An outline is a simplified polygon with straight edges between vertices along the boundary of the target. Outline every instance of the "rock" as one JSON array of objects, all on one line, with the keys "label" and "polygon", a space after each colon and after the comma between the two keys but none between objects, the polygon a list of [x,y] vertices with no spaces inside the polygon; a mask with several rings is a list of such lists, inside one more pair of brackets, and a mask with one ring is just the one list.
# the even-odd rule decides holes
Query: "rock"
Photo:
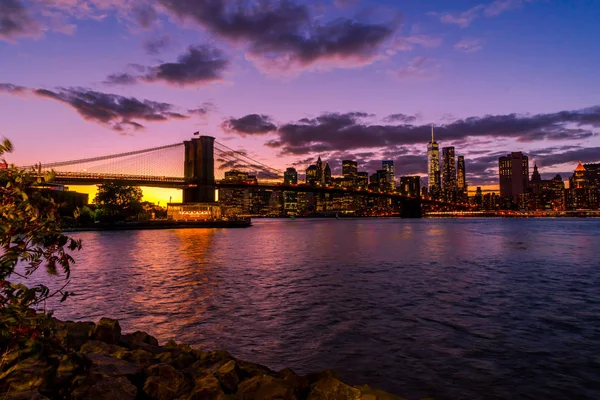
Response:
[{"label": "rock", "polygon": [[115,353],[114,356],[115,357],[135,364],[142,368],[146,368],[159,362],[151,353],[141,349],[131,351],[123,351]]},{"label": "rock", "polygon": [[135,333],[125,334],[121,335],[120,342],[119,344],[125,347],[132,349],[137,349],[139,344],[147,344],[155,347],[159,346],[158,340],[154,337],[144,332],[140,331],[133,332]]},{"label": "rock", "polygon": [[92,364],[79,353],[69,353],[62,356],[59,362],[54,379],[54,385],[59,389],[66,388],[72,381],[74,377],[81,373]]},{"label": "rock", "polygon": [[223,400],[227,398],[220,385],[218,380],[212,375],[208,375],[204,377],[196,379],[194,387],[192,391],[188,396],[184,396],[183,399],[188,400]]},{"label": "rock", "polygon": [[92,362],[92,372],[99,373],[106,376],[126,376],[133,377],[141,373],[142,369],[138,366],[130,362],[111,357],[107,355],[99,353],[92,353],[85,356]]},{"label": "rock", "polygon": [[9,391],[19,392],[30,391],[35,391],[48,383],[48,382],[54,374],[55,367],[47,362],[41,360],[36,357],[31,357],[16,363],[5,372],[0,375],[0,391],[5,393]]},{"label": "rock", "polygon": [[301,398],[306,398],[307,394],[308,394],[310,382],[309,382],[308,378],[295,374],[291,369],[285,368],[277,373],[277,376],[283,380],[287,384],[293,388],[296,397]]},{"label": "rock", "polygon": [[88,340],[80,349],[81,353],[88,354],[97,353],[108,354],[112,354],[116,353],[120,351],[126,351],[126,349],[122,347],[112,344],[108,344],[102,341],[94,340]]},{"label": "rock", "polygon": [[162,400],[167,400],[174,399],[180,396],[190,389],[191,385],[186,379],[184,375],[179,372],[173,367],[170,365],[162,363],[147,368],[147,374],[150,375],[146,380],[143,387],[144,393],[153,399]]},{"label": "rock", "polygon": [[240,371],[235,361],[232,360],[221,366],[213,375],[220,382],[222,386],[227,392],[232,393],[236,391],[240,381],[239,374],[240,376]]},{"label": "rock", "polygon": [[361,391],[348,385],[333,377],[329,376],[321,379],[312,385],[311,385],[309,394],[306,400],[358,400],[361,396]]},{"label": "rock", "polygon": [[121,334],[121,329],[119,324],[117,320],[112,319],[108,318],[101,318],[97,325],[95,327],[92,335],[92,339],[102,341],[109,344],[118,344]]},{"label": "rock", "polygon": [[168,341],[163,347],[167,349],[174,349],[178,348],[178,347],[177,343],[173,340],[172,339]]},{"label": "rock", "polygon": [[206,374],[208,370],[215,370],[219,368],[223,365],[234,359],[228,352],[224,351],[218,351],[204,352],[196,350],[192,350],[189,355],[194,355],[197,361],[190,366],[190,368],[193,372],[194,377],[202,377]]},{"label": "rock", "polygon": [[95,328],[95,324],[92,322],[67,322],[63,325],[66,330],[66,336],[64,340],[65,346],[72,349],[79,350],[81,347],[90,337]]},{"label": "rock", "polygon": [[360,400],[406,400],[402,398],[383,391],[378,389],[374,389],[367,385],[363,385],[359,386],[355,386],[356,389],[360,390],[361,394]]},{"label": "rock", "polygon": [[71,397],[74,400],[135,400],[137,393],[137,388],[126,378],[122,376],[113,376],[105,377],[99,376],[94,383],[88,386],[86,385],[80,387],[74,390]]},{"label": "rock", "polygon": [[167,363],[171,365],[177,369],[184,369],[194,364],[196,360],[191,354],[183,352],[178,349],[173,349],[170,351],[157,355],[158,360],[163,363]]},{"label": "rock", "polygon": [[245,379],[250,378],[255,376],[264,375],[275,375],[275,372],[268,368],[264,366],[257,364],[245,361],[240,360],[236,360],[238,366],[242,373],[241,379]]},{"label": "rock", "polygon": [[239,384],[236,396],[237,399],[248,400],[273,400],[277,399],[290,400],[295,400],[296,398],[292,388],[287,385],[283,380],[267,375],[261,375],[249,379]]},{"label": "rock", "polygon": [[41,395],[38,391],[27,391],[23,392],[13,392],[1,395],[3,400],[49,400],[46,396]]}]

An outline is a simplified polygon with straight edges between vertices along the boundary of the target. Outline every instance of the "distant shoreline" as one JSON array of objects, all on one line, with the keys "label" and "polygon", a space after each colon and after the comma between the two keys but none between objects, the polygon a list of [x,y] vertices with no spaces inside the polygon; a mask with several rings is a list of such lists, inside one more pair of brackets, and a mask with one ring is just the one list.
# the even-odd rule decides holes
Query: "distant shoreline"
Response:
[{"label": "distant shoreline", "polygon": [[251,226],[251,219],[245,220],[201,221],[183,221],[161,220],[157,220],[133,222],[129,222],[117,224],[112,224],[100,223],[68,227],[63,228],[63,232],[103,231],[143,230],[173,229],[190,228],[246,228]]}]

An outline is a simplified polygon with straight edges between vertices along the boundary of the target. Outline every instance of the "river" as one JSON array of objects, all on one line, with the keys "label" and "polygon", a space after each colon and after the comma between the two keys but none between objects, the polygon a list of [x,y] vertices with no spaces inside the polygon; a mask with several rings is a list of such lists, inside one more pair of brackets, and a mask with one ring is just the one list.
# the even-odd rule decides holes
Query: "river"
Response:
[{"label": "river", "polygon": [[119,319],[124,331],[145,330],[163,341],[173,339],[208,349],[226,349],[235,356],[275,368],[290,367],[300,374],[332,368],[351,384],[367,383],[409,399],[429,397],[442,399],[600,399],[600,221],[592,219],[480,219],[294,220],[255,220],[253,227],[245,229],[196,229],[153,231],[87,232],[74,234],[83,240],[83,249],[77,255],[69,289],[79,294],[63,304],[54,315],[62,319],[97,320],[103,315]]}]

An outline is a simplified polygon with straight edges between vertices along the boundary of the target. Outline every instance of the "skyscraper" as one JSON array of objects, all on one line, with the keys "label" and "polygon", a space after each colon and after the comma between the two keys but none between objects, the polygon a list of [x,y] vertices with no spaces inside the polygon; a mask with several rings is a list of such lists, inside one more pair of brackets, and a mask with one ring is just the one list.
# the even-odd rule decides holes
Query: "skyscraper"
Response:
[{"label": "skyscraper", "polygon": [[284,184],[297,184],[298,182],[298,175],[296,169],[292,167],[288,167],[284,173]]},{"label": "skyscraper", "polygon": [[395,188],[394,173],[394,161],[392,160],[384,160],[386,161],[382,161],[382,169],[386,171],[387,177],[387,189],[391,191],[395,191],[396,187]]},{"label": "skyscraper", "polygon": [[324,182],[324,170],[322,161],[319,155],[317,162],[316,163],[316,175],[317,183],[319,184],[323,184]]},{"label": "skyscraper", "polygon": [[323,183],[327,184],[328,185],[332,184],[332,172],[330,167],[329,166],[328,162],[327,162],[324,169],[324,174]]},{"label": "skyscraper", "polygon": [[442,185],[445,201],[455,201],[456,199],[457,179],[456,168],[455,147],[443,147],[442,150]]},{"label": "skyscraper", "polygon": [[432,133],[431,141],[428,145],[427,149],[428,161],[428,180],[429,188],[428,192],[431,197],[438,197],[440,190],[440,176],[439,153],[439,147],[438,143],[434,139],[434,127],[432,123],[431,130],[432,128],[431,134]]},{"label": "skyscraper", "polygon": [[500,195],[503,197],[511,197],[514,203],[520,204],[519,197],[525,194],[528,187],[529,179],[528,157],[521,152],[513,152],[510,154],[499,158],[499,169]]},{"label": "skyscraper", "polygon": [[465,163],[464,156],[458,156],[457,167],[457,185],[459,192],[463,193],[463,194],[467,192],[467,185],[466,176]]},{"label": "skyscraper", "polygon": [[357,173],[357,163],[356,161],[348,160],[343,160],[342,163],[342,174],[344,178],[352,178],[356,177]]}]

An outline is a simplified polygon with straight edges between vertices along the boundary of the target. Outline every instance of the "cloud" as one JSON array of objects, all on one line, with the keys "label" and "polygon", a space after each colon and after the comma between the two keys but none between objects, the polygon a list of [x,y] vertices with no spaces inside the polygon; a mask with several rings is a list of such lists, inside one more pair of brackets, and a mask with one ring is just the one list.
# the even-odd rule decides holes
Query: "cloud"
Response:
[{"label": "cloud", "polygon": [[431,48],[438,47],[442,42],[442,38],[425,35],[410,35],[412,36],[400,37],[395,37],[392,43],[391,49],[387,50],[388,55],[392,55],[399,51],[409,51],[414,49],[416,45],[424,47]]},{"label": "cloud", "polygon": [[22,0],[0,0],[0,40],[4,40],[10,42],[14,41],[18,37],[36,37],[42,34],[42,25],[32,17],[29,11],[21,1]]},{"label": "cloud", "polygon": [[427,57],[419,56],[412,59],[405,67],[395,71],[394,75],[402,81],[416,81],[431,80],[439,77],[441,65],[434,60]]},{"label": "cloud", "polygon": [[59,101],[72,107],[86,120],[106,126],[115,131],[122,132],[133,130],[141,130],[145,128],[138,120],[150,122],[156,122],[188,118],[188,116],[175,112],[173,104],[144,100],[139,100],[135,98],[99,92],[83,88],[71,88],[60,88],[54,91],[45,89],[33,89],[32,93],[37,96]]},{"label": "cloud", "polygon": [[259,6],[252,6],[232,0],[159,0],[160,5],[182,20],[192,20],[211,32],[221,37],[237,43],[242,43],[248,46],[248,59],[254,62],[263,70],[287,72],[293,70],[301,70],[322,63],[326,66],[334,66],[344,68],[354,67],[375,61],[378,57],[377,53],[380,46],[394,34],[399,22],[396,15],[390,23],[367,23],[341,18],[322,23],[312,18],[307,6],[296,4],[290,1],[261,1]]},{"label": "cloud", "polygon": [[0,93],[2,92],[10,94],[22,94],[27,93],[29,89],[25,87],[17,85],[6,83],[0,83]]},{"label": "cloud", "polygon": [[108,75],[106,79],[103,83],[109,85],[132,85],[138,83],[138,78],[134,75],[126,73],[117,73]]},{"label": "cloud", "polygon": [[193,109],[189,109],[188,112],[191,115],[195,115],[203,119],[207,117],[207,115],[214,111],[218,109],[216,105],[214,103],[210,102],[204,102],[202,105],[197,108]]},{"label": "cloud", "polygon": [[[354,151],[360,149],[378,149],[394,146],[419,145],[425,143],[429,140],[431,129],[430,125],[412,125],[405,123],[394,125],[369,124],[364,122],[365,113],[325,113],[315,118],[304,118],[298,121],[280,125],[277,131],[277,137],[267,142],[267,146],[280,149],[283,154],[304,155],[320,152],[345,151]],[[458,141],[475,138],[493,138],[497,140],[507,138],[522,142],[537,142],[547,140],[577,140],[586,139],[596,135],[600,127],[600,107],[591,107],[583,109],[546,114],[526,115],[509,114],[505,115],[491,115],[461,119],[436,127],[436,138],[448,142]]]},{"label": "cloud", "polygon": [[521,7],[523,4],[532,2],[535,0],[496,0],[484,9],[484,14],[489,17],[498,15],[506,11],[517,8]]},{"label": "cloud", "polygon": [[144,29],[149,29],[152,25],[157,19],[157,14],[154,8],[148,4],[138,4],[132,9],[131,13],[136,22]]},{"label": "cloud", "polygon": [[169,47],[171,43],[171,37],[168,35],[163,35],[158,37],[146,40],[143,45],[146,53],[152,55],[156,55],[163,51]]},{"label": "cloud", "polygon": [[454,48],[459,51],[466,53],[474,53],[480,51],[483,47],[483,41],[479,39],[462,39],[454,45]]},{"label": "cloud", "polygon": [[104,83],[111,85],[126,85],[138,83],[142,81],[149,82],[157,82],[161,81],[171,85],[182,86],[208,84],[222,80],[224,71],[229,64],[228,60],[224,55],[222,51],[209,45],[198,45],[189,47],[186,52],[179,56],[176,62],[164,63],[153,67],[137,68],[146,72],[141,75],[137,75],[126,73],[110,74]]},{"label": "cloud", "polygon": [[235,133],[243,137],[247,135],[263,135],[275,131],[277,127],[268,115],[250,114],[240,118],[230,118],[223,122],[222,127],[226,132]]},{"label": "cloud", "polygon": [[532,2],[536,0],[496,0],[487,5],[481,4],[473,7],[463,12],[455,13],[451,13],[447,12],[443,13],[431,12],[430,15],[439,17],[441,22],[445,23],[458,25],[462,28],[466,28],[476,19],[483,15],[487,17],[494,17],[499,15],[506,11],[518,8],[527,3]]},{"label": "cloud", "polygon": [[384,121],[389,123],[394,122],[412,123],[416,121],[417,117],[416,116],[408,115],[400,113],[395,113],[397,114],[392,114],[384,118]]},{"label": "cloud", "polygon": [[445,23],[458,25],[462,28],[468,27],[480,14],[480,12],[486,7],[483,5],[478,5],[473,7],[466,11],[458,13],[448,13],[448,12],[440,14],[436,13],[429,13],[432,15],[439,16],[441,22]]}]

